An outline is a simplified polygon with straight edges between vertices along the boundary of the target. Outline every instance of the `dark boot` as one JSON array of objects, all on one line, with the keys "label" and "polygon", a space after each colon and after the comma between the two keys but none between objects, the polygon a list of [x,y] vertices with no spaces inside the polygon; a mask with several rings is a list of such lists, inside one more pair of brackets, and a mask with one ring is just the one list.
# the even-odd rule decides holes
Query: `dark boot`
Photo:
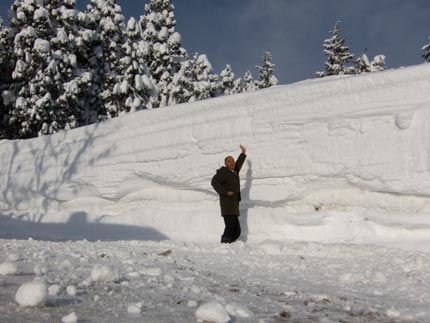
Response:
[{"label": "dark boot", "polygon": [[225,229],[223,234],[221,238],[221,243],[231,243],[237,240],[239,237],[241,233],[240,223],[237,215],[227,215],[223,216],[225,224]]}]

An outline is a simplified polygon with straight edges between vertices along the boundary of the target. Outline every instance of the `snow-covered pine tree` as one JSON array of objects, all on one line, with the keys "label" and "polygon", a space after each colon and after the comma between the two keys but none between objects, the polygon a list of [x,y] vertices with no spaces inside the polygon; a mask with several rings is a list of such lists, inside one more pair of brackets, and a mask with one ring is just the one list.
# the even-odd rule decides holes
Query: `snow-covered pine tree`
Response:
[{"label": "snow-covered pine tree", "polygon": [[56,54],[58,61],[57,67],[64,78],[62,82],[64,90],[57,100],[57,105],[74,117],[69,126],[74,127],[87,125],[96,122],[99,106],[94,101],[95,94],[91,90],[93,75],[91,66],[89,66],[88,55],[82,55],[89,47],[88,41],[92,38],[87,35],[88,31],[83,23],[84,14],[74,8],[75,0],[65,0],[68,6],[60,5],[59,7],[58,1],[52,1],[46,5],[57,25],[57,36],[51,40],[52,49]]},{"label": "snow-covered pine tree", "polygon": [[243,77],[242,86],[242,92],[253,92],[257,90],[258,89],[258,85],[256,83],[251,72],[249,70],[247,71],[246,71]]},{"label": "snow-covered pine tree", "polygon": [[383,71],[386,69],[385,56],[386,55],[376,55],[371,62],[371,72],[376,72]]},{"label": "snow-covered pine tree", "polygon": [[219,87],[221,96],[222,95],[227,95],[237,93],[237,85],[235,82],[235,78],[234,80],[235,75],[232,71],[231,67],[228,63],[225,68],[221,71],[220,76],[220,82]]},{"label": "snow-covered pine tree", "polygon": [[243,92],[243,88],[242,79],[240,78],[238,78],[234,80],[233,84],[233,88],[232,93],[239,93]]},{"label": "snow-covered pine tree", "polygon": [[[4,101],[3,94],[7,90],[10,85],[12,77],[13,64],[11,54],[11,48],[12,44],[11,40],[9,36],[9,28],[5,27],[3,23],[3,20],[0,16],[0,140],[4,139],[9,137],[8,131],[8,127],[9,115],[8,110]],[[6,93],[5,99],[7,99],[7,91]]]},{"label": "snow-covered pine tree", "polygon": [[186,50],[181,47],[181,37],[179,33],[175,31],[176,22],[174,12],[174,6],[170,0],[151,0],[145,6],[144,15],[140,17],[140,23],[143,39],[146,43],[145,54],[145,61],[149,69],[150,73],[155,81],[159,92],[158,97],[153,101],[154,107],[162,106],[166,106],[170,100],[170,88],[174,75],[180,71],[181,63],[187,59],[187,55]]},{"label": "snow-covered pine tree", "polygon": [[366,48],[361,55],[356,59],[355,64],[355,70],[354,74],[359,74],[369,72],[371,72],[371,65],[370,60],[369,60],[367,55],[366,54]]},{"label": "snow-covered pine tree", "polygon": [[[105,107],[115,101],[114,88],[119,81],[119,77],[121,74],[121,60],[123,53],[122,47],[125,42],[125,19],[121,12],[121,7],[118,5],[116,0],[90,0],[90,3],[87,7],[85,13],[86,17],[83,19],[86,23],[85,25],[88,30],[93,32],[94,37],[91,42],[91,48],[93,52],[89,59],[90,64],[92,68],[93,78],[92,92],[98,93],[101,101]],[[99,119],[107,118],[107,111],[103,107],[99,107]],[[106,112],[106,115],[101,114]],[[88,35],[92,33],[87,32]]]},{"label": "snow-covered pine tree", "polygon": [[352,74],[355,72],[354,66],[349,66],[355,56],[349,52],[349,47],[345,46],[345,40],[347,39],[341,37],[341,24],[339,20],[330,32],[332,36],[331,38],[325,40],[323,45],[324,49],[324,53],[328,60],[325,63],[325,71],[317,72],[314,74],[318,77],[321,77],[333,75]]},{"label": "snow-covered pine tree", "polygon": [[278,84],[278,80],[277,79],[274,75],[274,70],[275,64],[271,63],[272,57],[270,51],[266,50],[262,58],[262,65],[260,66],[257,65],[256,67],[259,72],[259,79],[256,83],[259,89],[260,88],[261,89],[270,87]]},{"label": "snow-covered pine tree", "polygon": [[422,54],[422,58],[426,61],[424,62],[430,62],[430,36],[428,39],[428,43],[422,47],[422,51],[425,52]]},{"label": "snow-covered pine tree", "polygon": [[207,99],[213,97],[218,96],[218,86],[217,84],[218,76],[213,73],[212,67],[206,55],[200,55],[196,52],[192,58],[182,63],[180,71],[175,76],[173,80],[172,87],[171,98],[169,105],[195,101]]},{"label": "snow-covered pine tree", "polygon": [[355,65],[355,70],[354,74],[357,74],[373,72],[377,72],[385,70],[385,56],[383,55],[376,55],[371,62],[365,53],[366,49],[361,56],[356,60]]},{"label": "snow-covered pine tree", "polygon": [[126,42],[123,46],[123,56],[120,60],[120,74],[118,78],[118,82],[115,86],[111,98],[112,101],[107,102],[108,116],[112,118],[127,112],[132,112],[143,109],[152,108],[151,98],[156,98],[158,93],[153,81],[152,81],[145,63],[143,53],[143,40],[142,40],[139,26],[136,20],[132,16],[127,23],[126,38]]},{"label": "snow-covered pine tree", "polygon": [[24,1],[16,0],[12,6],[10,24],[11,34],[14,38],[12,49],[13,60],[15,64],[12,76],[12,84],[3,97],[7,97],[10,118],[9,123],[12,138],[26,138],[53,133],[60,130],[75,126],[76,121],[72,110],[66,108],[59,103],[59,98],[64,92],[64,83],[72,79],[74,65],[73,50],[69,48],[70,42],[68,35],[62,27],[62,10],[73,10],[74,0],[28,0]]}]

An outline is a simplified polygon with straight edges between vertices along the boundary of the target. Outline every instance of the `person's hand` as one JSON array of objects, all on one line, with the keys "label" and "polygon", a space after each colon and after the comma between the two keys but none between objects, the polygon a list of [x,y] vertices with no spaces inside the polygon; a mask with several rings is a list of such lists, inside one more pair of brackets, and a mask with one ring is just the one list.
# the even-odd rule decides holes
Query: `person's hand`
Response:
[{"label": "person's hand", "polygon": [[241,150],[243,154],[246,154],[246,147],[241,144],[240,147]]},{"label": "person's hand", "polygon": [[228,191],[227,194],[227,196],[233,196],[234,194],[234,192]]}]

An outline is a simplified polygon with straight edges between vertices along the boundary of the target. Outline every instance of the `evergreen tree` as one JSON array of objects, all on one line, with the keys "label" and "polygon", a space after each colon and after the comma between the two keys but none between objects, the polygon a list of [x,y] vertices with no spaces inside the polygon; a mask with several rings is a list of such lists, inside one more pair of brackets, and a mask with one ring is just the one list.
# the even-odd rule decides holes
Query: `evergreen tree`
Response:
[{"label": "evergreen tree", "polygon": [[430,38],[429,36],[428,43],[422,47],[422,51],[425,52],[422,54],[422,58],[426,61],[424,62],[430,62]]},{"label": "evergreen tree", "polygon": [[64,93],[64,83],[71,81],[73,77],[75,60],[73,54],[73,50],[67,32],[62,26],[65,15],[74,14],[74,0],[30,0],[22,1],[16,0],[11,9],[11,17],[10,21],[11,33],[14,38],[12,49],[13,60],[15,64],[12,76],[12,83],[7,93],[10,115],[9,123],[13,138],[26,138],[44,134],[48,134],[77,125],[72,109],[68,109],[60,103],[60,98]]},{"label": "evergreen tree", "polygon": [[257,90],[258,88],[258,86],[255,81],[251,72],[249,70],[244,74],[242,88],[242,92],[253,92]]},{"label": "evergreen tree", "polygon": [[221,95],[227,95],[237,93],[237,84],[234,79],[235,75],[232,71],[231,66],[227,64],[220,74],[220,82],[219,87]]},{"label": "evergreen tree", "polygon": [[195,53],[192,58],[183,63],[179,72],[175,76],[173,80],[172,92],[170,104],[176,104],[207,99],[218,95],[218,88],[217,83],[218,77],[213,72],[211,65],[206,56]]},{"label": "evergreen tree", "polygon": [[175,31],[176,22],[174,14],[174,6],[170,0],[150,0],[145,7],[144,14],[139,21],[142,31],[142,37],[146,44],[144,53],[145,55],[145,61],[151,74],[155,81],[159,91],[158,97],[154,100],[154,107],[169,105],[170,97],[170,86],[173,80],[174,75],[179,72],[182,63],[187,57],[187,53],[181,46],[181,37],[179,33]]},{"label": "evergreen tree", "polygon": [[123,45],[124,55],[120,61],[121,70],[118,82],[115,86],[111,97],[111,101],[108,102],[107,108],[109,117],[115,117],[122,113],[145,109],[152,108],[151,97],[157,97],[157,92],[152,80],[151,80],[145,64],[142,50],[143,42],[141,38],[139,25],[133,17],[128,21],[126,34],[127,42]]},{"label": "evergreen tree", "polygon": [[367,51],[365,50],[362,55],[357,58],[355,64],[355,73],[353,74],[359,74],[369,72],[371,72],[371,64],[365,52]]},{"label": "evergreen tree", "polygon": [[371,72],[376,72],[383,71],[386,69],[385,56],[386,55],[376,55],[371,62]]},{"label": "evergreen tree", "polygon": [[52,49],[56,53],[58,60],[57,66],[63,78],[61,81],[63,85],[63,92],[59,97],[57,101],[57,105],[73,117],[70,126],[75,127],[87,125],[96,122],[99,111],[99,107],[94,102],[95,93],[91,91],[91,87],[93,79],[93,74],[88,62],[88,55],[81,54],[88,50],[88,39],[91,39],[92,34],[87,35],[88,31],[83,23],[84,14],[73,8],[75,0],[68,0],[69,8],[63,5],[59,7],[56,5],[58,1],[53,1],[55,6],[47,4],[47,7],[52,13],[53,18],[57,21],[57,36],[51,40]]},{"label": "evergreen tree", "polygon": [[116,100],[115,97],[114,89],[119,80],[122,70],[120,61],[123,55],[123,49],[122,47],[125,42],[125,30],[124,17],[121,12],[121,7],[118,5],[116,0],[90,0],[90,4],[87,7],[85,14],[86,28],[94,32],[95,37],[90,42],[93,53],[90,57],[90,63],[93,75],[93,91],[98,93],[102,104],[99,105],[99,119],[104,119],[107,115],[107,111],[103,108],[109,106]]},{"label": "evergreen tree", "polygon": [[277,79],[274,75],[274,70],[275,64],[271,63],[272,57],[271,53],[267,50],[266,50],[263,57],[262,58],[262,65],[260,66],[257,65],[256,67],[259,72],[259,79],[256,83],[259,89],[260,88],[261,89],[270,87],[278,84],[278,80]]},{"label": "evergreen tree", "polygon": [[363,73],[376,72],[385,70],[385,56],[383,55],[378,55],[374,57],[372,61],[371,62],[365,53],[366,49],[361,56],[356,60],[355,66],[355,70],[354,74],[359,74]]},{"label": "evergreen tree", "polygon": [[353,66],[348,66],[354,58],[353,54],[349,53],[349,48],[345,44],[345,38],[341,38],[341,28],[339,20],[330,32],[332,36],[331,38],[324,41],[324,53],[328,60],[325,63],[325,71],[319,72],[316,73],[316,76],[321,77],[333,75],[353,74],[355,70]]},{"label": "evergreen tree", "polygon": [[236,79],[235,79],[233,83],[233,88],[232,93],[239,93],[243,92],[243,88],[242,79],[240,78]]},{"label": "evergreen tree", "polygon": [[9,114],[5,102],[5,98],[7,101],[7,90],[11,82],[11,78],[13,65],[11,54],[11,48],[12,44],[9,35],[9,28],[4,27],[2,18],[0,16],[0,140],[3,139],[8,138],[9,135],[8,130]]}]

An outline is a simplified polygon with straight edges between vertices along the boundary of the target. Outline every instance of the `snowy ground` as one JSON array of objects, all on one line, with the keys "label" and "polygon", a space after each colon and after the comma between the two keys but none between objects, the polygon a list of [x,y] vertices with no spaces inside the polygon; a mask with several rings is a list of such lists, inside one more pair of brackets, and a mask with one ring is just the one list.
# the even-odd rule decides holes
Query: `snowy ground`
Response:
[{"label": "snowy ground", "polygon": [[[128,241],[108,242],[56,242],[17,240],[0,240],[0,260],[17,259],[18,271],[13,275],[0,277],[0,311],[3,322],[57,322],[70,313],[75,312],[79,322],[197,322],[196,313],[199,307],[208,302],[218,302],[224,310],[229,310],[231,322],[430,322],[430,254],[365,245],[331,244],[267,241],[257,244],[246,244],[240,241],[232,245],[183,243],[167,241],[161,242]],[[19,285],[37,278],[45,281],[48,287],[59,284],[58,294],[48,296],[45,306],[31,307],[21,307],[13,300]],[[91,277],[94,265],[107,265],[110,271],[105,282],[100,275]],[[218,308],[211,308],[218,316],[222,314]],[[68,286],[76,286],[76,293]]]}]

